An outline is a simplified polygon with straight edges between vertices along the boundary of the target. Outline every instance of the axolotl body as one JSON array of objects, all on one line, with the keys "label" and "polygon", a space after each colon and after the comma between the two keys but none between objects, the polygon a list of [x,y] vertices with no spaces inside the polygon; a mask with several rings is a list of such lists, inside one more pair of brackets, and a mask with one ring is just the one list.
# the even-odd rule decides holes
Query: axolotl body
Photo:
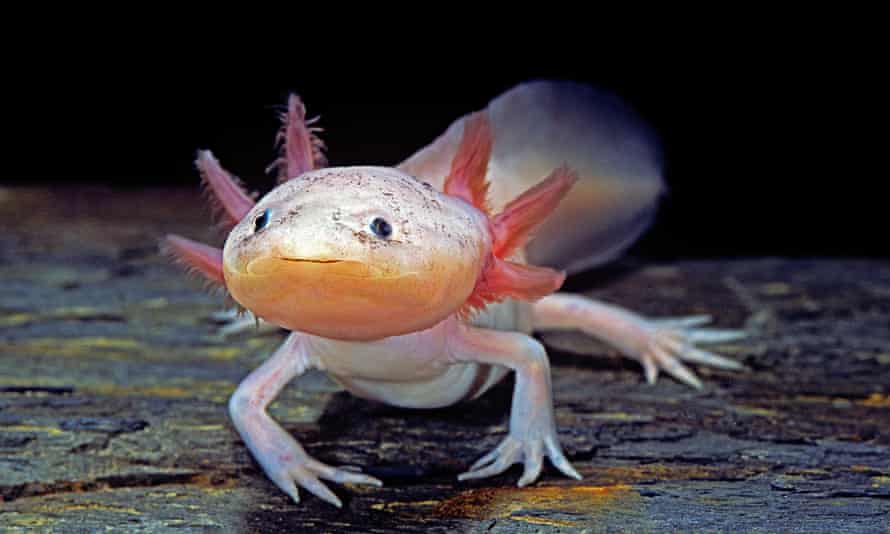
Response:
[{"label": "axolotl body", "polygon": [[607,262],[627,248],[650,224],[663,188],[657,143],[647,126],[616,98],[572,82],[537,81],[520,85],[492,101],[486,109],[458,119],[442,136],[397,167],[325,167],[322,146],[299,98],[291,95],[280,134],[279,185],[256,203],[208,151],[199,152],[197,165],[218,206],[223,224],[231,229],[222,251],[175,235],[165,239],[173,255],[226,289],[235,301],[258,317],[291,331],[279,350],[240,384],[228,404],[234,426],[270,479],[297,502],[299,486],[339,507],[340,500],[321,480],[378,485],[382,482],[360,472],[328,466],[310,457],[298,442],[267,414],[266,408],[288,382],[312,368],[324,370],[355,395],[406,408],[439,408],[479,397],[513,370],[516,375],[509,432],[497,448],[474,463],[460,480],[498,475],[518,461],[524,465],[519,487],[538,479],[545,455],[566,477],[581,478],[562,452],[555,428],[547,353],[531,333],[538,329],[577,329],[608,343],[641,363],[650,384],[661,370],[696,388],[702,385],[681,360],[734,369],[738,363],[695,347],[695,343],[737,339],[742,332],[697,328],[709,320],[700,316],[656,321],[590,298],[558,292],[566,274]]}]

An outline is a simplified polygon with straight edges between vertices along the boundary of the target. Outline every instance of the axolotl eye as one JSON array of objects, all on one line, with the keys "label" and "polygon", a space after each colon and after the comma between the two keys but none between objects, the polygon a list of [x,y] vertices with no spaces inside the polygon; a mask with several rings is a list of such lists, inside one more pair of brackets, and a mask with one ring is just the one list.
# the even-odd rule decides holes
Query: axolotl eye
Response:
[{"label": "axolotl eye", "polygon": [[268,208],[263,211],[261,215],[257,217],[254,223],[254,233],[258,232],[265,228],[269,223],[271,215],[270,211]]},{"label": "axolotl eye", "polygon": [[370,228],[373,233],[377,236],[385,239],[390,237],[392,233],[392,228],[390,224],[385,220],[379,217],[372,219],[370,224]]}]

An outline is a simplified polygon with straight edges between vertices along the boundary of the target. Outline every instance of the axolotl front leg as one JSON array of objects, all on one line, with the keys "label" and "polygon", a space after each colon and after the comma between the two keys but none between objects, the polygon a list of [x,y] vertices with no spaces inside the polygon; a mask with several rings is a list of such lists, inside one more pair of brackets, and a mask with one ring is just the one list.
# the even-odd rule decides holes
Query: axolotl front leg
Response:
[{"label": "axolotl front leg", "polygon": [[302,486],[324,500],[336,506],[341,506],[341,501],[319,478],[341,483],[345,482],[381,486],[381,482],[375,478],[362,474],[328,466],[310,457],[299,443],[269,416],[266,409],[287,383],[313,366],[303,334],[293,332],[271,358],[244,379],[230,399],[229,410],[234,425],[254,457],[272,481],[295,501],[299,502],[298,486]]},{"label": "axolotl front leg", "polygon": [[482,478],[502,473],[514,463],[523,462],[524,470],[518,484],[521,488],[536,480],[541,472],[543,456],[549,457],[552,464],[565,475],[577,479],[582,478],[564,456],[556,432],[553,410],[549,359],[543,346],[530,336],[516,332],[507,332],[473,327],[465,324],[457,324],[448,339],[448,356],[454,362],[477,362],[505,366],[516,372],[516,376],[508,434],[498,447],[474,463],[469,471],[460,475],[459,480]]}]

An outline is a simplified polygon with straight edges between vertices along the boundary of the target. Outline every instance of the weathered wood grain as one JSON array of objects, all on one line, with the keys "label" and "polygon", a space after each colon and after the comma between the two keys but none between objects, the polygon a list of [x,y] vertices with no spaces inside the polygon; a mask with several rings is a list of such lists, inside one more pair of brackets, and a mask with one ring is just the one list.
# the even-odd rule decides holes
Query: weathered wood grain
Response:
[{"label": "weathered wood grain", "polygon": [[720,347],[720,352],[742,361],[750,370],[743,373],[697,369],[708,387],[699,393],[666,378],[648,387],[637,365],[578,333],[543,334],[552,355],[556,411],[561,440],[584,481],[570,481],[548,468],[535,486],[517,490],[518,466],[499,478],[458,484],[455,475],[496,444],[506,429],[511,384],[507,382],[477,401],[434,412],[402,410],[354,399],[316,373],[293,384],[271,410],[321,461],[355,465],[384,480],[385,488],[333,487],[346,505],[339,511],[304,493],[304,503],[295,505],[265,479],[228,422],[224,403],[239,380],[279,344],[281,335],[219,337],[210,315],[224,304],[157,255],[156,239],[170,230],[210,241],[205,210],[197,195],[182,190],[0,189],[0,506],[0,531],[93,532],[109,528],[125,531],[287,532],[313,527],[323,531],[486,531],[490,532],[720,530],[804,532],[887,532],[890,519],[890,263],[872,261],[771,259],[650,264],[632,261],[569,283],[570,287],[654,316],[711,313],[719,326],[751,328],[751,339]]}]

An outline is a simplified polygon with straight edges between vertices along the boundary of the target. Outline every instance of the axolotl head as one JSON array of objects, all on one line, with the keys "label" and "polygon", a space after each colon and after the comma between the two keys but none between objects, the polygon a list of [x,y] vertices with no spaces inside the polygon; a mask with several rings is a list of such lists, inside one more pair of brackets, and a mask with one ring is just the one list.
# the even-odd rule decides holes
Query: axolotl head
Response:
[{"label": "axolotl head", "polygon": [[552,212],[577,178],[566,166],[555,169],[547,178],[509,202],[495,217],[488,212],[486,172],[493,141],[487,117],[479,113],[466,120],[463,135],[441,192],[397,169],[371,166],[321,168],[298,99],[292,98],[285,121],[282,183],[256,203],[207,151],[199,152],[197,164],[224,220],[232,229],[222,250],[175,235],[166,236],[163,247],[176,259],[214,283],[222,285],[237,302],[261,318],[286,328],[334,339],[364,341],[408,333],[431,327],[451,315],[464,316],[507,297],[531,300],[553,292],[562,284],[564,273],[510,261],[535,228]]},{"label": "axolotl head", "polygon": [[430,327],[462,307],[473,292],[492,247],[487,217],[468,203],[445,194],[395,169],[380,167],[340,167],[310,171],[279,186],[262,198],[232,230],[223,249],[223,270],[226,287],[235,300],[260,317],[283,327],[337,339],[368,340],[411,332]]}]

